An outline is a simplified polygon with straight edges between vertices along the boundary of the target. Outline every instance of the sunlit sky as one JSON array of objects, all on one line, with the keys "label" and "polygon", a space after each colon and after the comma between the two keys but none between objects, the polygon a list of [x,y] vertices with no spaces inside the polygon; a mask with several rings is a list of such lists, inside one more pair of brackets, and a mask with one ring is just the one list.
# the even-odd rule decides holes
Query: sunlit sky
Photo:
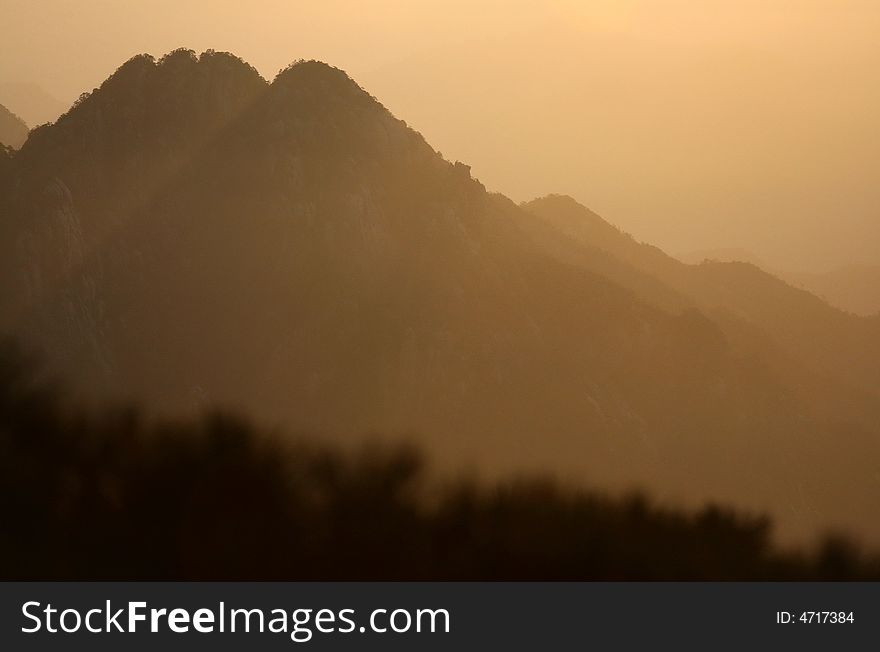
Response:
[{"label": "sunlit sky", "polygon": [[317,58],[342,68],[451,160],[464,160],[488,187],[520,201],[551,192],[568,193],[633,234],[675,253],[694,249],[745,248],[778,268],[819,269],[854,262],[880,264],[880,2],[873,0],[618,0],[541,2],[457,0],[291,1],[116,0],[1,0],[0,5],[0,82],[33,82],[66,103],[97,85],[136,52],[159,55],[178,47],[233,51],[269,77],[297,58]]}]

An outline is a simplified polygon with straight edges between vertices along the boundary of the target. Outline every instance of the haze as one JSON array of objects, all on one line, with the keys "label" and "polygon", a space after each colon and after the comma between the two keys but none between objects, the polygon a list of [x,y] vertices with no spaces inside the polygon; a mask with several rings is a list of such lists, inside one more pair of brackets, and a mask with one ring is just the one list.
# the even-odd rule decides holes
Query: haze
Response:
[{"label": "haze", "polygon": [[263,0],[249,3],[158,0],[151,2],[5,0],[0,11],[0,83],[34,82],[66,104],[101,82],[123,61],[140,51],[161,54],[177,47],[229,50],[245,58],[269,78],[295,58],[318,58],[344,69],[452,160],[463,160],[487,186],[521,201],[550,192],[568,193],[638,237],[674,252],[721,247],[743,247],[776,267],[816,271],[851,262],[880,263],[880,138],[875,117],[880,113],[880,4],[863,0],[653,2],[649,0],[582,2],[401,2],[386,0],[374,2]]}]

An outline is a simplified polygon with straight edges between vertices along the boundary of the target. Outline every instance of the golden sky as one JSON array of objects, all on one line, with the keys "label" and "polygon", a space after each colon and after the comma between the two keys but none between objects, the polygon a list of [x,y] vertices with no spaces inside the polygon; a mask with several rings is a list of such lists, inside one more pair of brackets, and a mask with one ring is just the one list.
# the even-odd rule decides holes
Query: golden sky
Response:
[{"label": "golden sky", "polygon": [[641,239],[657,243],[671,252],[720,247],[744,247],[778,267],[812,269],[854,262],[880,264],[880,2],[873,0],[564,0],[544,2],[456,0],[306,0],[205,1],[201,0],[1,0],[0,5],[0,82],[33,82],[67,103],[98,84],[130,56],[143,51],[159,55],[177,47],[229,50],[243,57],[269,78],[295,58],[317,58],[342,68],[452,160],[464,160],[488,187],[520,200],[551,192],[568,193]]}]

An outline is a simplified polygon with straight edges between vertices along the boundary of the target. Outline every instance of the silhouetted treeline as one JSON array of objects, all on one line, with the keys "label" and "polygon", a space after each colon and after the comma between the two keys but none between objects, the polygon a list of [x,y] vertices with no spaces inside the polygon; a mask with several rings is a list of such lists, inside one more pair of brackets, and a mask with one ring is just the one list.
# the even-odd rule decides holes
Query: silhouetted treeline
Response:
[{"label": "silhouetted treeline", "polygon": [[15,347],[3,346],[0,359],[0,579],[507,579],[880,579],[880,566],[843,540],[828,540],[812,554],[784,553],[771,546],[769,521],[713,506],[691,513],[659,507],[643,496],[612,498],[596,493],[566,489],[546,480],[523,480],[487,486],[464,482],[442,485],[428,478],[420,454],[406,447],[340,451],[318,443],[270,435],[232,417],[215,415],[187,423],[149,423],[132,410],[108,410],[91,414],[70,407],[56,388],[38,380]]}]

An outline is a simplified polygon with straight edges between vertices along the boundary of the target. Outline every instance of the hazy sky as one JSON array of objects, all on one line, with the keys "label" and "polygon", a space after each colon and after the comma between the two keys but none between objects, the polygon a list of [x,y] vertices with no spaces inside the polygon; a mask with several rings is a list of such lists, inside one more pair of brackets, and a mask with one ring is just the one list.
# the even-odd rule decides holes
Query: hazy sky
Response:
[{"label": "hazy sky", "polygon": [[659,244],[671,252],[716,247],[745,247],[773,265],[808,269],[852,262],[880,263],[880,2],[873,0],[570,0],[533,2],[461,0],[308,0],[214,0],[0,0],[0,82],[34,82],[66,102],[93,88],[131,56],[142,51],[158,55],[178,47],[229,50],[243,57],[269,78],[293,59],[317,58],[342,68],[452,160],[464,160],[487,186],[520,201],[551,192],[567,192],[639,238]]}]

